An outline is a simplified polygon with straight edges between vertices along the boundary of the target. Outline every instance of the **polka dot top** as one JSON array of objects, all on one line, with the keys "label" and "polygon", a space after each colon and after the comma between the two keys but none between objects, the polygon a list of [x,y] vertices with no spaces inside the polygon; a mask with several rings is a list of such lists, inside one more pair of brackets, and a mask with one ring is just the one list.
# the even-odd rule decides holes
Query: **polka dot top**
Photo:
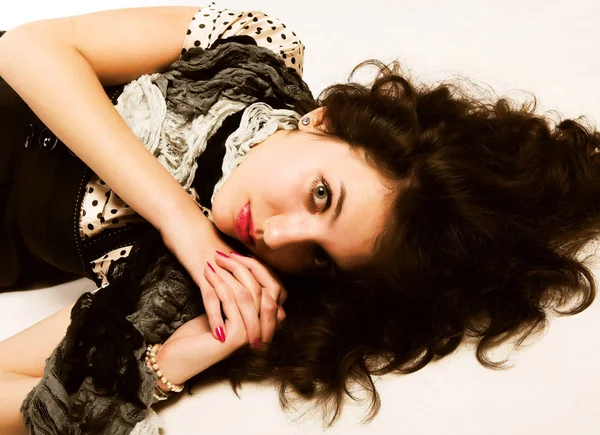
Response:
[{"label": "polka dot top", "polygon": [[193,47],[209,48],[217,39],[222,39],[234,36],[246,35],[251,37],[256,41],[257,45],[268,48],[277,53],[285,60],[287,66],[293,68],[302,76],[304,47],[296,34],[278,19],[259,11],[244,12],[227,9],[221,9],[213,2],[208,6],[201,8],[193,17],[187,32],[182,53]]},{"label": "polka dot top", "polygon": [[[220,8],[213,2],[207,6],[201,7],[191,20],[185,37],[182,54],[194,47],[209,48],[216,40],[236,36],[250,36],[256,41],[257,45],[268,48],[283,58],[287,66],[294,69],[302,76],[303,66],[304,47],[297,35],[278,19],[259,11],[244,12]],[[105,229],[123,227],[130,223],[141,222],[142,218],[124,202],[101,180],[94,173],[87,185],[80,212],[80,238],[84,240],[97,236]],[[112,262],[129,255],[132,246],[120,246],[109,252],[104,253],[101,257],[92,262],[93,271],[104,285],[107,272]],[[199,198],[194,197],[195,202],[199,203]],[[211,212],[205,209],[205,214]]]}]

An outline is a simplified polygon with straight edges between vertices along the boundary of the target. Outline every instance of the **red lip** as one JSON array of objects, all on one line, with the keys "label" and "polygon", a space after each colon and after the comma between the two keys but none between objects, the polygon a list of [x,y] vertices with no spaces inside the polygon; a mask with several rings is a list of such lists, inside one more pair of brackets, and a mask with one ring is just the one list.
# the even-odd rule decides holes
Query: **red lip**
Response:
[{"label": "red lip", "polygon": [[252,236],[254,229],[251,211],[249,202],[241,210],[236,219],[235,224],[235,229],[238,240],[242,242],[250,245],[254,245],[254,240]]}]

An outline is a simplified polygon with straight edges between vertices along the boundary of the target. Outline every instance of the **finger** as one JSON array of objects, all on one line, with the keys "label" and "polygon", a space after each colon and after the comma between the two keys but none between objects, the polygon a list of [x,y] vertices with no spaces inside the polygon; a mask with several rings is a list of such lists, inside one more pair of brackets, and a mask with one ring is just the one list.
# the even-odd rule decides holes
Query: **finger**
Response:
[{"label": "finger", "polygon": [[261,341],[261,333],[259,317],[251,293],[228,271],[217,269],[216,273],[222,280],[232,291],[234,296],[245,327],[249,342],[254,347],[260,347]]},{"label": "finger", "polygon": [[261,332],[263,341],[270,342],[275,332],[277,321],[277,305],[281,305],[287,298],[287,291],[282,287],[281,283],[276,277],[275,272],[255,259],[246,257],[232,251],[232,258],[243,264],[253,275],[256,280],[263,288],[263,295],[270,296],[261,298],[261,308],[260,312]]},{"label": "finger", "polygon": [[[204,276],[207,280],[207,284],[212,288],[223,309],[225,316],[234,323],[237,319],[241,324],[241,319],[240,314],[237,308],[237,302],[233,293],[227,286],[216,272],[214,268],[207,261],[204,271]],[[228,334],[235,331],[227,331],[223,324],[222,334],[213,330],[218,340],[224,342]]]},{"label": "finger", "polygon": [[283,287],[282,283],[276,278],[276,273],[268,267],[257,260],[253,258],[247,257],[233,251],[230,253],[232,254],[231,258],[236,260],[248,268],[260,286],[270,293],[272,298],[277,301]]},{"label": "finger", "polygon": [[250,270],[245,265],[240,262],[235,260],[219,251],[215,251],[218,253],[215,257],[217,265],[233,274],[237,281],[251,293],[255,306],[257,312],[261,313],[262,286],[258,282]]},{"label": "finger", "polygon": [[281,292],[279,298],[277,301],[278,305],[280,305],[280,306],[284,304],[288,297],[288,292],[283,288],[282,287]]},{"label": "finger", "polygon": [[278,329],[285,320],[286,316],[286,314],[284,310],[283,307],[279,306],[278,308],[277,315],[277,327]]},{"label": "finger", "polygon": [[273,336],[277,325],[277,314],[279,306],[275,300],[274,301],[266,291],[263,294],[262,306],[262,310],[260,316],[260,324],[262,337],[262,341],[267,343],[272,341]]},{"label": "finger", "polygon": [[218,332],[220,327],[224,334],[226,331],[224,320],[222,316],[221,306],[221,302],[214,288],[204,276],[199,285],[202,297],[204,308],[207,315],[212,333],[215,338],[219,339],[220,334]]}]

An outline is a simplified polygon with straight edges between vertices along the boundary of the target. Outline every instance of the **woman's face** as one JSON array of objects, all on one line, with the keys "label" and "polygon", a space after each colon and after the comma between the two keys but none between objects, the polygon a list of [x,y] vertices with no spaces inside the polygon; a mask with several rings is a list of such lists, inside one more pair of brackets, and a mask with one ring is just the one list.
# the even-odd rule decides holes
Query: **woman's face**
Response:
[{"label": "woman's face", "polygon": [[348,145],[314,133],[321,125],[321,108],[309,114],[311,121],[309,126],[300,125],[297,131],[280,130],[252,149],[246,159],[232,173],[215,197],[212,208],[213,220],[220,231],[241,241],[251,252],[276,269],[289,273],[309,273],[321,269],[326,270],[333,264],[344,271],[369,262],[375,239],[383,227],[389,208],[389,191],[385,186],[386,180]]}]

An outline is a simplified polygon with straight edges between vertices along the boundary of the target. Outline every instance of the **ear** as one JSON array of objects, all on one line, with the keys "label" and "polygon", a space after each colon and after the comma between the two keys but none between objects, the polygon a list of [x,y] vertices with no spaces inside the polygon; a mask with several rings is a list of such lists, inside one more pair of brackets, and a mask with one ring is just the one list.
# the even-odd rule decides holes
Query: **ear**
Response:
[{"label": "ear", "polygon": [[326,132],[325,125],[325,121],[324,117],[325,107],[321,106],[304,115],[303,117],[307,117],[310,119],[310,123],[308,125],[304,125],[301,123],[299,123],[299,130],[310,132],[315,130],[319,130],[322,132]]},{"label": "ear", "polygon": [[314,122],[313,123],[314,127],[318,128],[319,127],[324,127],[324,116],[325,108],[326,107],[322,106],[315,109],[314,110],[310,112],[313,113],[312,117],[314,118]]}]

